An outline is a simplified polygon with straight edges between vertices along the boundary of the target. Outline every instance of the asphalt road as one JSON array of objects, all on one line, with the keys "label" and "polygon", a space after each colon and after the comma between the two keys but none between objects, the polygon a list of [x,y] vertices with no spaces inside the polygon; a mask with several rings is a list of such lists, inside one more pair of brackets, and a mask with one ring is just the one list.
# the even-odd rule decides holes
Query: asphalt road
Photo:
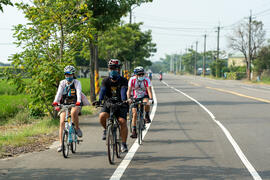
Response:
[{"label": "asphalt road", "polygon": [[102,129],[96,116],[84,116],[81,120],[81,127],[84,134],[83,143],[78,146],[76,154],[71,154],[68,159],[64,159],[62,154],[56,152],[56,148],[41,152],[32,153],[9,159],[0,160],[0,179],[120,179],[149,179],[153,180],[160,179],[185,179],[189,180],[220,179],[244,180],[255,179],[270,179],[270,103],[270,86],[246,84],[238,81],[224,81],[188,76],[164,75],[164,82],[159,82],[155,76],[153,82],[156,98],[156,103],[152,110],[153,121],[144,139],[143,145],[139,146],[134,140],[128,138],[128,145],[130,150],[127,156],[122,156],[115,165],[109,165],[107,158],[105,142],[101,140]]}]

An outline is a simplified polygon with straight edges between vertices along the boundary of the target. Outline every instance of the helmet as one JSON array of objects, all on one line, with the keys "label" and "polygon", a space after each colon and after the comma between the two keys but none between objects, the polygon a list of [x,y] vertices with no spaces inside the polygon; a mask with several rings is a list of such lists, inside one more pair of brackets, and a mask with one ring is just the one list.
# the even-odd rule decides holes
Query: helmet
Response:
[{"label": "helmet", "polygon": [[136,75],[140,74],[144,74],[144,68],[141,66],[139,66],[135,68],[134,71],[135,76]]},{"label": "helmet", "polygon": [[117,59],[110,59],[108,63],[108,67],[111,68],[111,67],[120,68],[121,66],[121,62]]},{"label": "helmet", "polygon": [[67,74],[75,74],[76,70],[74,66],[69,65],[64,68],[64,73]]}]

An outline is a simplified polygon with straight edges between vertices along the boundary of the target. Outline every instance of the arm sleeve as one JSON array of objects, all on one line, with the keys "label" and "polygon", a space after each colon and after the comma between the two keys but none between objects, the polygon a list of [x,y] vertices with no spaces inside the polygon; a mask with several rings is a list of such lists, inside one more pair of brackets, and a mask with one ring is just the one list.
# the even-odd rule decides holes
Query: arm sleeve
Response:
[{"label": "arm sleeve", "polygon": [[121,89],[121,99],[122,101],[126,101],[127,99],[127,87],[126,86],[122,86]]},{"label": "arm sleeve", "polygon": [[104,79],[103,79],[101,87],[99,94],[99,99],[100,101],[105,99],[104,98],[104,97],[106,93],[106,87]]},{"label": "arm sleeve", "polygon": [[128,84],[128,80],[126,79],[125,78],[121,87],[121,99],[122,101],[126,101],[127,100],[127,96]]},{"label": "arm sleeve", "polygon": [[59,85],[57,93],[55,97],[54,102],[56,102],[60,103],[61,98],[63,93],[64,87],[65,82],[63,81],[61,81]]},{"label": "arm sleeve", "polygon": [[76,92],[77,98],[77,102],[81,102],[81,95],[82,89],[80,81],[77,80],[73,83],[75,83]]}]

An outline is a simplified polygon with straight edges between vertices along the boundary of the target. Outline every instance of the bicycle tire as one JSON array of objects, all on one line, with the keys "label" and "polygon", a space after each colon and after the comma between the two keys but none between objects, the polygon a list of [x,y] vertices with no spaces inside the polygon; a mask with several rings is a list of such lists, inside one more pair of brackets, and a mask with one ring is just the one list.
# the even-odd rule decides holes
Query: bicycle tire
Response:
[{"label": "bicycle tire", "polygon": [[70,144],[71,151],[72,153],[76,153],[76,149],[77,145],[76,147],[75,136],[77,135],[73,134],[72,135],[72,142]]},{"label": "bicycle tire", "polygon": [[129,128],[130,126],[130,132],[132,132],[132,120],[133,116],[132,109],[132,105],[129,109],[129,119],[130,123]]},{"label": "bicycle tire", "polygon": [[138,117],[139,117],[138,128],[138,142],[141,146],[142,142],[142,129],[143,129],[142,125],[142,121],[141,112],[139,112]]},{"label": "bicycle tire", "polygon": [[120,134],[121,136],[120,132],[120,128],[118,124],[115,128],[116,128],[115,131],[115,136],[116,142],[115,140],[116,144],[115,146],[116,152],[116,154],[117,158],[121,158],[121,138]]},{"label": "bicycle tire", "polygon": [[107,129],[108,129],[107,136],[107,149],[108,159],[110,164],[114,164],[115,147],[114,142],[114,138],[111,124]]},{"label": "bicycle tire", "polygon": [[69,148],[68,135],[68,131],[67,130],[63,130],[62,141],[62,151],[64,158],[67,158],[69,154]]}]

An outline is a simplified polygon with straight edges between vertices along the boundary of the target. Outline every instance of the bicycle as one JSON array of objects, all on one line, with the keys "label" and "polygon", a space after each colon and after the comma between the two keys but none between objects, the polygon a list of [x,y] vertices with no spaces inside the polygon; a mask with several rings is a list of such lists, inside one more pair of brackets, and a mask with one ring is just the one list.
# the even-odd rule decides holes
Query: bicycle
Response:
[{"label": "bicycle", "polygon": [[142,142],[142,132],[145,128],[144,113],[144,106],[148,103],[144,102],[143,103],[143,98],[138,98],[140,99],[132,99],[132,103],[133,107],[136,107],[137,111],[137,118],[138,116],[137,120],[138,124],[137,122],[137,130],[138,134],[137,139],[138,137],[138,142],[141,146]]},{"label": "bicycle", "polygon": [[58,114],[59,116],[62,112],[66,112],[65,121],[65,127],[63,131],[62,140],[62,150],[64,158],[67,158],[69,154],[69,149],[70,149],[72,153],[76,153],[76,148],[77,148],[76,144],[78,144],[83,141],[81,140],[79,140],[77,135],[75,131],[74,124],[71,117],[71,108],[76,106],[74,105],[76,104],[66,105],[62,105],[61,103],[60,107],[61,109]]},{"label": "bicycle", "polygon": [[106,125],[107,133],[106,141],[108,158],[110,164],[114,164],[115,162],[115,154],[117,158],[120,158],[121,150],[121,144],[122,140],[120,134],[120,125],[115,113],[123,104],[123,102],[114,102],[116,101],[112,98],[113,99],[109,99],[103,104],[105,105],[96,105],[96,107],[108,106],[106,107],[110,108],[110,113],[109,118]]}]

